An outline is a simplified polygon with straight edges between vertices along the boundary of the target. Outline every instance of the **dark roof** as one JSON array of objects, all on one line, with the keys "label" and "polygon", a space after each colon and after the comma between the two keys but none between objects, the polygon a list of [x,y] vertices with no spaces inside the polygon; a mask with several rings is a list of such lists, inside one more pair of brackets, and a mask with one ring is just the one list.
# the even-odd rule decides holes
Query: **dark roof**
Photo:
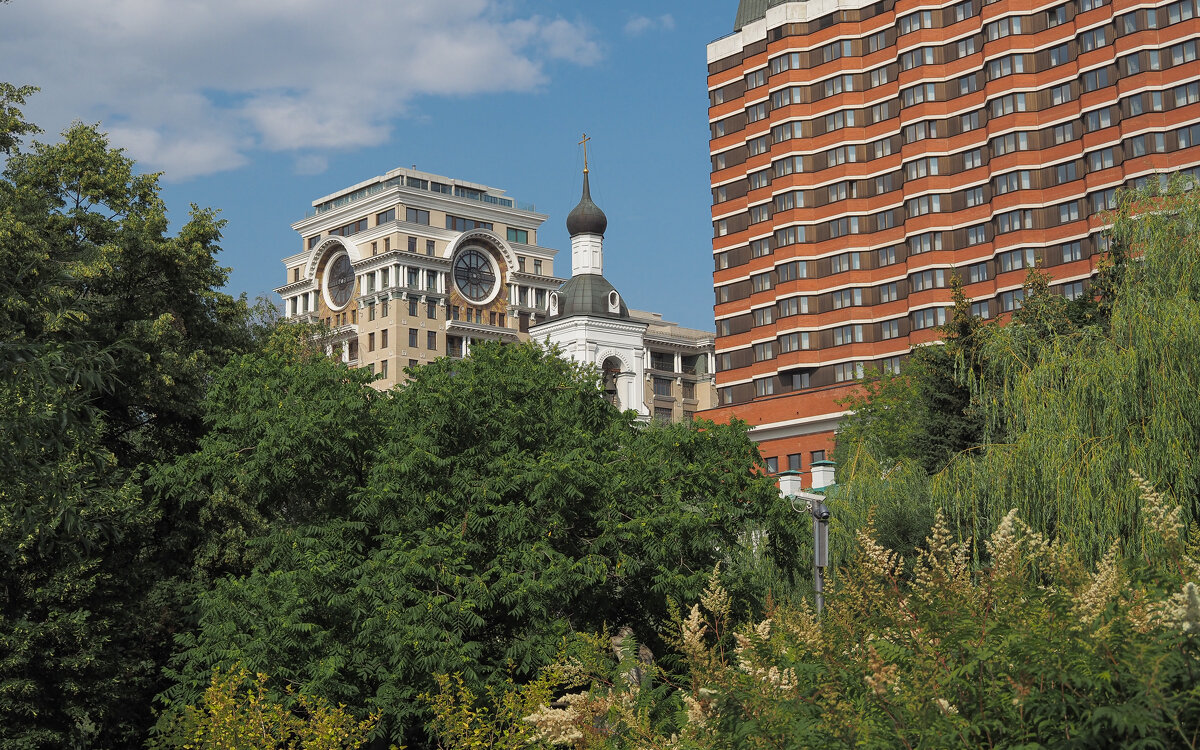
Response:
[{"label": "dark roof", "polygon": [[585,170],[583,183],[582,196],[578,204],[569,214],[566,220],[566,225],[570,235],[589,234],[603,235],[607,227],[607,219],[603,211],[591,200],[588,174]]},{"label": "dark roof", "polygon": [[740,0],[733,31],[740,31],[745,25],[765,17],[767,9],[782,4],[789,0]]},{"label": "dark roof", "polygon": [[626,319],[630,318],[629,310],[623,297],[619,295],[619,313],[609,312],[608,298],[610,292],[616,291],[609,281],[599,274],[579,274],[570,279],[558,290],[559,300],[558,314],[550,316],[550,321],[577,316],[587,316]]}]

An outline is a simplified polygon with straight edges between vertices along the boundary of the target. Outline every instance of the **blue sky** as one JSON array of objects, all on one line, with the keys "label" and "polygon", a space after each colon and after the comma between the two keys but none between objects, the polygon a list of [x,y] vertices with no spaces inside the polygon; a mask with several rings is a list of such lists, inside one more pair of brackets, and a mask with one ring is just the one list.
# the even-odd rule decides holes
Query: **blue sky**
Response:
[{"label": "blue sky", "polygon": [[589,133],[593,196],[609,217],[605,274],[636,308],[655,310],[684,325],[712,329],[705,45],[731,31],[737,1],[579,3],[526,0],[134,0],[14,0],[0,7],[0,79],[41,86],[27,114],[51,134],[75,119],[98,122],[143,165],[164,172],[164,196],[177,222],[191,203],[219,208],[227,222],[221,262],[232,269],[229,291],[257,296],[283,282],[282,257],[300,249],[291,227],[313,199],[401,165],[499,187],[548,215],[539,241],[560,250],[559,275],[570,273],[565,217],[578,198],[583,158],[576,141]]}]

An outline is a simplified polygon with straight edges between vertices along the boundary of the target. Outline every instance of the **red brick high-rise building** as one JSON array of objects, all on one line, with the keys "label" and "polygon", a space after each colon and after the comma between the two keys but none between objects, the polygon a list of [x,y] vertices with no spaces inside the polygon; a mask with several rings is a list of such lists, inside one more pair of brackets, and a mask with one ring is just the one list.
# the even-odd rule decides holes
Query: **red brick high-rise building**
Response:
[{"label": "red brick high-rise building", "polygon": [[950,279],[958,274],[977,314],[992,318],[1019,307],[1027,268],[1036,264],[1053,276],[1052,287],[1069,296],[1083,294],[1102,254],[1102,215],[1117,188],[1200,165],[1200,25],[1198,0],[1154,3],[1129,0],[1074,0],[1053,4],[1009,0],[952,2],[825,0],[741,0],[732,34],[708,45],[717,381],[721,406],[703,415],[722,421],[734,415],[749,422],[770,466],[806,471],[830,449],[840,410],[836,402],[866,369],[899,369],[912,347],[934,340],[951,304]]}]

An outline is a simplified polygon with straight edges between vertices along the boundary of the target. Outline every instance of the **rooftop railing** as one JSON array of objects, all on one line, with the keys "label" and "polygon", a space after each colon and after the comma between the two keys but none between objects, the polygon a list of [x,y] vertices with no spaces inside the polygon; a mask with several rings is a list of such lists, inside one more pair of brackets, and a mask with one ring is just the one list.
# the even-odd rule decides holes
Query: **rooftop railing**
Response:
[{"label": "rooftop railing", "polygon": [[489,194],[481,191],[418,178],[401,175],[380,183],[376,183],[335,198],[306,210],[305,218],[309,218],[374,195],[395,187],[409,187],[499,206],[532,212],[536,211],[535,204]]}]

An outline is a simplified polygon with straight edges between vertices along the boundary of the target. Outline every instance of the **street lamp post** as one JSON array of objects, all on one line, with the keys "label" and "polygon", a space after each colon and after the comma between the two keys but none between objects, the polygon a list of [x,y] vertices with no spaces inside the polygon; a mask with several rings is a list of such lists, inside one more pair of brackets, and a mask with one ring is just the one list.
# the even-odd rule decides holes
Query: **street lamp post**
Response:
[{"label": "street lamp post", "polygon": [[824,601],[824,571],[828,564],[828,525],[830,514],[828,507],[819,499],[814,499],[809,500],[809,510],[813,519],[814,555],[814,581],[816,608],[818,616],[822,614]]}]

